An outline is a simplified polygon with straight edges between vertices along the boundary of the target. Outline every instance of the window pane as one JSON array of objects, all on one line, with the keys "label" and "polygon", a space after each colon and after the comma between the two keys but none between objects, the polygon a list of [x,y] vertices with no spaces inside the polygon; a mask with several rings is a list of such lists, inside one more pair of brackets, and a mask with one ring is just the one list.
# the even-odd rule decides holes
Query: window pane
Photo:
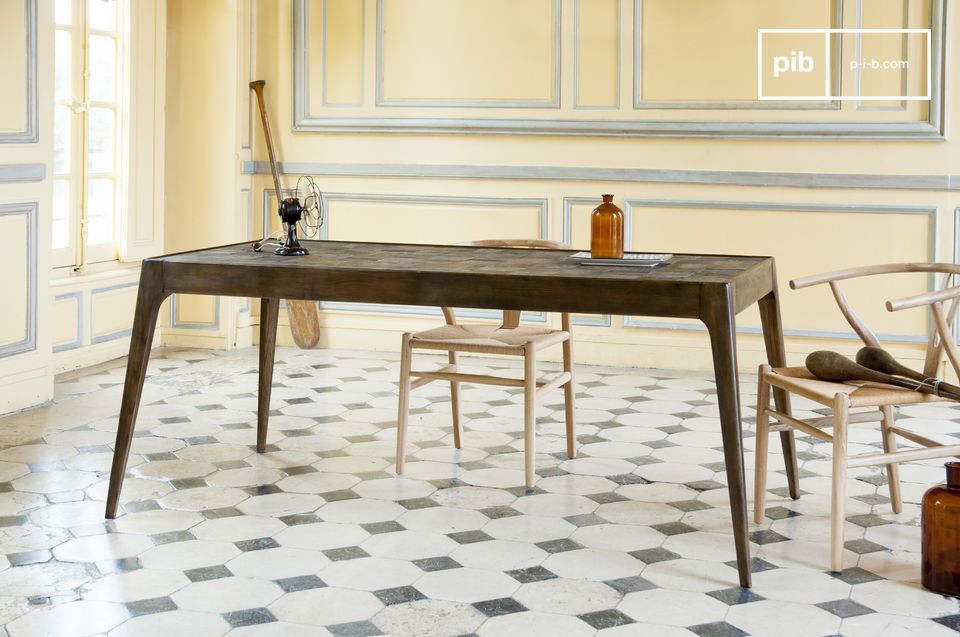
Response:
[{"label": "window pane", "polygon": [[70,172],[71,125],[72,115],[70,108],[63,106],[55,106],[54,129],[54,155],[53,170],[55,174],[60,174]]},{"label": "window pane", "polygon": [[65,25],[70,25],[72,22],[72,0],[55,0],[54,14],[55,22],[56,24]]},{"label": "window pane", "polygon": [[103,36],[90,36],[89,61],[90,76],[89,81],[89,96],[92,101],[114,101],[116,92],[116,50],[115,41],[111,38]]},{"label": "window pane", "polygon": [[88,173],[110,173],[114,172],[115,146],[115,118],[113,110],[102,108],[90,108],[88,112]]},{"label": "window pane", "polygon": [[88,180],[87,217],[87,245],[108,243],[112,242],[113,236],[114,202],[114,180],[101,178]]},{"label": "window pane", "polygon": [[71,66],[72,62],[71,49],[71,37],[70,33],[58,29],[55,33],[55,97],[58,99],[71,99],[72,92],[71,87]]},{"label": "window pane", "polygon": [[53,201],[52,249],[60,249],[69,247],[70,223],[70,186],[68,180],[58,179],[54,181]]},{"label": "window pane", "polygon": [[89,0],[89,26],[91,29],[113,31],[116,29],[116,22],[117,4],[116,0]]}]

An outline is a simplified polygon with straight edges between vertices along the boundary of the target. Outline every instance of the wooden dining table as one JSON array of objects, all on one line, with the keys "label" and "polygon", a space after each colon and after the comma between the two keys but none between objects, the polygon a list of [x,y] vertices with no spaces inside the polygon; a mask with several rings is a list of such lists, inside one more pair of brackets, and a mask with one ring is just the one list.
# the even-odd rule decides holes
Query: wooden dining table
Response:
[{"label": "wooden dining table", "polygon": [[[696,319],[704,323],[711,345],[740,586],[751,586],[750,555],[736,343],[736,315],[758,303],[768,362],[774,367],[786,364],[774,261],[773,257],[678,254],[657,268],[581,265],[568,251],[435,245],[324,241],[306,241],[309,255],[293,257],[253,251],[251,243],[234,244],[146,259],[142,265],[105,514],[108,519],[116,515],[159,310],[165,298],[174,293],[261,298],[257,450],[263,452],[266,441],[280,299],[479,308]],[[798,475],[792,430],[781,432],[790,496],[798,498]],[[788,395],[775,389],[777,410],[789,414]]]}]

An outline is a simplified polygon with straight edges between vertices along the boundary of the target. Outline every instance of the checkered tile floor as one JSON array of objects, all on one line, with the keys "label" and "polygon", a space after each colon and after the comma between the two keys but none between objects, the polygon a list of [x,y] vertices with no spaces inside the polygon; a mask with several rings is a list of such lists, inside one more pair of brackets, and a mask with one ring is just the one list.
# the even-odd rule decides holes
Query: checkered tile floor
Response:
[{"label": "checkered tile floor", "polygon": [[[0,622],[10,637],[102,635],[113,637],[273,637],[397,635],[623,636],[852,635],[951,635],[960,627],[958,601],[924,591],[919,585],[919,497],[929,485],[943,481],[938,462],[903,466],[905,511],[890,514],[884,476],[877,468],[851,471],[844,572],[828,574],[829,448],[813,439],[799,438],[804,496],[796,503],[785,497],[781,458],[773,456],[768,519],[752,531],[755,588],[738,589],[713,383],[701,375],[585,366],[578,368],[579,459],[564,458],[561,392],[539,409],[538,481],[531,493],[522,488],[522,393],[486,387],[466,387],[463,399],[467,419],[463,451],[452,449],[447,386],[435,384],[414,392],[409,475],[398,480],[392,473],[398,358],[388,354],[280,349],[278,353],[269,453],[254,454],[256,353],[159,350],[153,360],[124,489],[122,516],[105,524],[102,514],[124,367],[117,365],[59,383],[54,405],[0,420]],[[960,410],[937,406],[903,409],[901,423],[945,436],[960,431]],[[469,371],[518,374],[512,361],[472,358]],[[870,425],[854,430],[851,447],[878,446],[879,434]],[[742,378],[748,423],[755,378]],[[751,431],[747,431],[747,467],[753,467]]]}]

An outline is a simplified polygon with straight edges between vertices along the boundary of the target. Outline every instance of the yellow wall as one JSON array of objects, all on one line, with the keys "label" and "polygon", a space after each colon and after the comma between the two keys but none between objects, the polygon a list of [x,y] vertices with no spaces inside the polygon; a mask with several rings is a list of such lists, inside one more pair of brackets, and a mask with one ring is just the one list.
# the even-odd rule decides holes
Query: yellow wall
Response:
[{"label": "yellow wall", "polygon": [[[628,236],[633,250],[696,251],[774,255],[783,286],[783,309],[792,360],[824,345],[845,351],[856,348],[826,289],[791,292],[784,285],[790,277],[851,265],[901,260],[955,260],[955,211],[960,204],[960,144],[942,136],[940,121],[955,122],[959,114],[956,82],[947,82],[944,119],[927,102],[757,103],[756,96],[756,27],[927,27],[940,16],[941,2],[900,0],[781,2],[717,0],[482,0],[226,0],[171,13],[171,33],[182,28],[179,46],[190,65],[171,61],[184,95],[203,100],[196,122],[188,124],[174,105],[167,123],[193,144],[168,151],[168,168],[176,164],[183,178],[168,177],[168,194],[180,203],[168,207],[169,250],[258,236],[264,220],[275,226],[268,176],[231,174],[241,159],[266,159],[259,127],[243,97],[248,79],[264,78],[280,155],[287,164],[289,187],[299,173],[313,173],[330,200],[325,235],[332,239],[450,242],[473,238],[541,236],[587,246],[589,212],[601,193],[612,192],[630,218]],[[694,324],[629,317],[580,317],[578,358],[584,362],[707,369],[710,364],[707,336]],[[325,345],[396,350],[399,332],[435,323],[436,317],[382,308],[340,307],[324,311]],[[890,315],[877,300],[925,290],[927,279],[903,277],[880,284],[850,285],[850,298],[902,356],[916,357],[927,325],[920,314]],[[232,343],[227,321],[244,326],[251,318],[246,303],[221,303],[219,317],[211,300],[181,306],[186,317]],[[741,366],[749,370],[762,358],[755,311],[742,315]],[[923,89],[920,74],[894,78],[863,75],[862,90]],[[959,12],[951,11],[934,28],[948,39],[946,68],[957,68]],[[200,222],[189,204],[192,196],[237,202]],[[878,56],[900,50],[900,41],[863,41],[862,53]],[[852,95],[856,80],[841,56],[836,85]],[[800,78],[770,89],[783,94],[810,89]],[[905,43],[915,66],[925,68],[924,48]],[[857,42],[846,35],[837,55],[853,56]],[[238,13],[236,19],[213,21],[213,7]],[[201,328],[167,339],[203,338]],[[771,47],[809,46],[799,41],[770,43]],[[195,152],[198,139],[220,147]],[[910,181],[910,176],[944,176],[941,180]]]}]

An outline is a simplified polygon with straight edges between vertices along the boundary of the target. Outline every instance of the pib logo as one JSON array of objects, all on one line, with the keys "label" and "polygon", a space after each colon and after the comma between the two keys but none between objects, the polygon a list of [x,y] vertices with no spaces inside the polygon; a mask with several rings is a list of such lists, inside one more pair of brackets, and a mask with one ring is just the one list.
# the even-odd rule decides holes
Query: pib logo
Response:
[{"label": "pib logo", "polygon": [[799,51],[791,51],[790,56],[773,56],[773,78],[779,78],[781,74],[788,73],[812,73],[814,70],[814,57],[805,54],[802,50]]}]

